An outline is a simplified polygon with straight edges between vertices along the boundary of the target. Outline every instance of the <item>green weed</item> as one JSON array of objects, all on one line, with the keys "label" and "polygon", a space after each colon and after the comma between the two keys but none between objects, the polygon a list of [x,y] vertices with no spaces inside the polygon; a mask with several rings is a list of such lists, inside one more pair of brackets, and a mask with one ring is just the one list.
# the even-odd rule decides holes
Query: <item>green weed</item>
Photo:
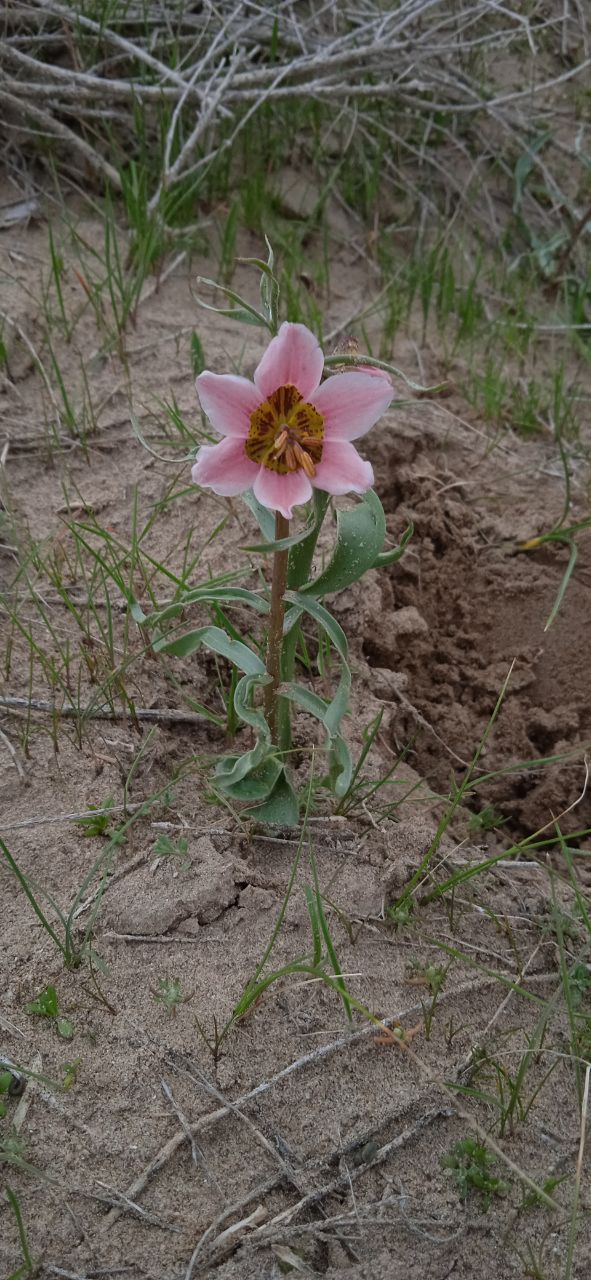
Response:
[{"label": "green weed", "polygon": [[441,1166],[449,1171],[460,1201],[464,1201],[474,1196],[479,1201],[482,1212],[487,1212],[494,1197],[504,1197],[508,1191],[508,1185],[496,1176],[492,1170],[496,1162],[491,1152],[482,1143],[473,1138],[469,1137],[456,1142],[448,1155],[441,1158]]},{"label": "green weed", "polygon": [[49,984],[35,999],[27,1004],[26,1011],[30,1016],[37,1016],[51,1021],[55,1027],[57,1033],[62,1039],[71,1040],[74,1034],[74,1027],[70,1020],[60,1015],[58,997],[55,985]]},{"label": "green weed", "polygon": [[174,1015],[181,1004],[186,1003],[191,1000],[192,996],[183,994],[181,983],[178,978],[165,977],[158,980],[158,989],[153,989],[153,994],[154,1000],[162,1006],[170,1014]]}]

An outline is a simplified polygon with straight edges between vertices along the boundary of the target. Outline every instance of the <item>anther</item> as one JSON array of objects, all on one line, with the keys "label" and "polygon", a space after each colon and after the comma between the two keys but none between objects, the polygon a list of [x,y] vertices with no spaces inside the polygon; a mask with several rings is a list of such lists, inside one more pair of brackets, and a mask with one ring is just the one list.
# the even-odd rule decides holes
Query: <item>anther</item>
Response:
[{"label": "anther", "polygon": [[298,462],[308,477],[313,478],[316,474],[316,470],[312,458],[305,450],[301,448],[300,444],[296,443],[293,446],[293,451]]},{"label": "anther", "polygon": [[273,447],[273,451],[276,457],[280,457],[284,452],[289,440],[289,433],[287,429],[283,429],[276,438]]},{"label": "anther", "polygon": [[298,467],[298,463],[295,456],[294,449],[290,443],[285,444],[285,461],[289,472],[290,471],[297,471]]}]

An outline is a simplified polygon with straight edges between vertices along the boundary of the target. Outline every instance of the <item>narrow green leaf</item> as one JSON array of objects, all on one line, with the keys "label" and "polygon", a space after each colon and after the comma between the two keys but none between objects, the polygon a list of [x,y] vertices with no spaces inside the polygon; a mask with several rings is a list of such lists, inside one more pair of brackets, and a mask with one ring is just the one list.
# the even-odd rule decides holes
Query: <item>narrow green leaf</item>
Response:
[{"label": "narrow green leaf", "polygon": [[318,719],[326,730],[326,749],[329,754],[330,770],[334,777],[334,789],[339,799],[345,795],[351,783],[352,771],[352,762],[348,746],[337,729],[339,723],[348,708],[348,693],[350,685],[350,674],[343,672],[337,695],[330,704],[312,691],[294,682],[281,686],[281,695]]},{"label": "narrow green leaf", "polygon": [[315,902],[319,922],[335,977],[337,987],[340,992],[348,1021],[352,1022],[352,1008],[333,941],[325,916],[315,860],[312,854],[310,858],[314,881],[315,895]]},{"label": "narrow green leaf", "polygon": [[574,571],[578,556],[578,546],[574,539],[570,542],[570,554],[568,563],[557,593],[549,616],[544,627],[544,631],[547,632],[557,616],[565,595],[571,578]]},{"label": "narrow green leaf", "polygon": [[198,277],[198,283],[205,284],[217,290],[236,305],[230,308],[219,308],[205,302],[198,297],[194,300],[203,308],[248,324],[269,328],[265,317],[243,298],[232,289],[208,278]]},{"label": "narrow green leaf", "polygon": [[[346,662],[348,657],[348,648],[346,636],[339,623],[332,616],[326,608],[318,602],[315,598],[296,591],[286,591],[285,600],[297,606],[298,615],[305,610],[325,631],[343,661]],[[285,631],[290,630],[293,625],[291,611],[286,618]]]},{"label": "narrow green leaf", "polygon": [[269,613],[269,603],[258,593],[243,588],[231,587],[211,588],[203,587],[183,592],[174,602],[145,616],[136,601],[129,608],[135,620],[147,626],[152,627],[177,616],[187,607],[193,604],[204,603],[244,604],[263,614]]},{"label": "narrow green leaf", "polygon": [[396,562],[400,560],[404,554],[407,546],[414,533],[414,525],[411,523],[405,530],[401,537],[400,542],[397,546],[387,551],[379,553],[374,562],[373,568],[380,568]]},{"label": "narrow green leaf", "polygon": [[546,130],[531,142],[527,148],[519,157],[515,165],[514,176],[515,187],[513,205],[513,212],[517,213],[521,207],[525,185],[534,165],[534,160],[537,153],[544,146],[551,136],[551,130]]},{"label": "narrow green leaf", "polygon": [[320,928],[315,898],[310,886],[305,886],[306,903],[309,915],[313,938],[313,958],[312,963],[314,967],[319,967],[322,956],[322,950],[320,934]]},{"label": "narrow green leaf", "polygon": [[197,629],[173,640],[161,636],[155,639],[153,646],[155,652],[163,652],[179,657],[187,657],[197,651],[202,645],[228,659],[240,670],[249,675],[265,675],[265,667],[258,655],[245,645],[232,639],[220,628],[210,626]]}]

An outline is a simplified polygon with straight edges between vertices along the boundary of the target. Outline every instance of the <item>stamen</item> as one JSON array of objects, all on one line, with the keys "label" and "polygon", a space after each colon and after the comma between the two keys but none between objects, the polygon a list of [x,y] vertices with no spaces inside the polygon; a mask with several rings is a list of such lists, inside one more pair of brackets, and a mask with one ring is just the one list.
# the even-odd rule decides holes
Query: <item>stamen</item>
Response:
[{"label": "stamen", "polygon": [[284,451],[289,440],[289,432],[285,427],[276,438],[274,444],[273,451],[277,457],[280,457]]},{"label": "stamen", "polygon": [[316,470],[312,458],[305,450],[301,448],[300,444],[296,443],[293,446],[293,451],[297,460],[307,476],[312,479],[316,474]]},{"label": "stamen", "polygon": [[305,434],[301,434],[300,437],[301,444],[308,448],[318,446],[320,442],[318,438]]},{"label": "stamen", "polygon": [[287,443],[285,447],[285,460],[288,470],[293,472],[298,470],[298,463],[294,453],[294,449],[290,443]]}]

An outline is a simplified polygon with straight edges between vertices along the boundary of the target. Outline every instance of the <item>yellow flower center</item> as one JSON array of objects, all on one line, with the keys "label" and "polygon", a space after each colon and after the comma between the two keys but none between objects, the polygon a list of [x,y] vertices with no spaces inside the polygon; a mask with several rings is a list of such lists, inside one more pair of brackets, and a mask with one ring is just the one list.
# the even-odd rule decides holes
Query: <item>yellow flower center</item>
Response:
[{"label": "yellow flower center", "polygon": [[245,452],[252,461],[280,474],[285,474],[303,469],[310,478],[316,474],[316,467],[321,460],[324,434],[323,419],[312,404],[305,402],[295,386],[287,385],[280,387],[250,415],[250,427],[245,445]]}]

